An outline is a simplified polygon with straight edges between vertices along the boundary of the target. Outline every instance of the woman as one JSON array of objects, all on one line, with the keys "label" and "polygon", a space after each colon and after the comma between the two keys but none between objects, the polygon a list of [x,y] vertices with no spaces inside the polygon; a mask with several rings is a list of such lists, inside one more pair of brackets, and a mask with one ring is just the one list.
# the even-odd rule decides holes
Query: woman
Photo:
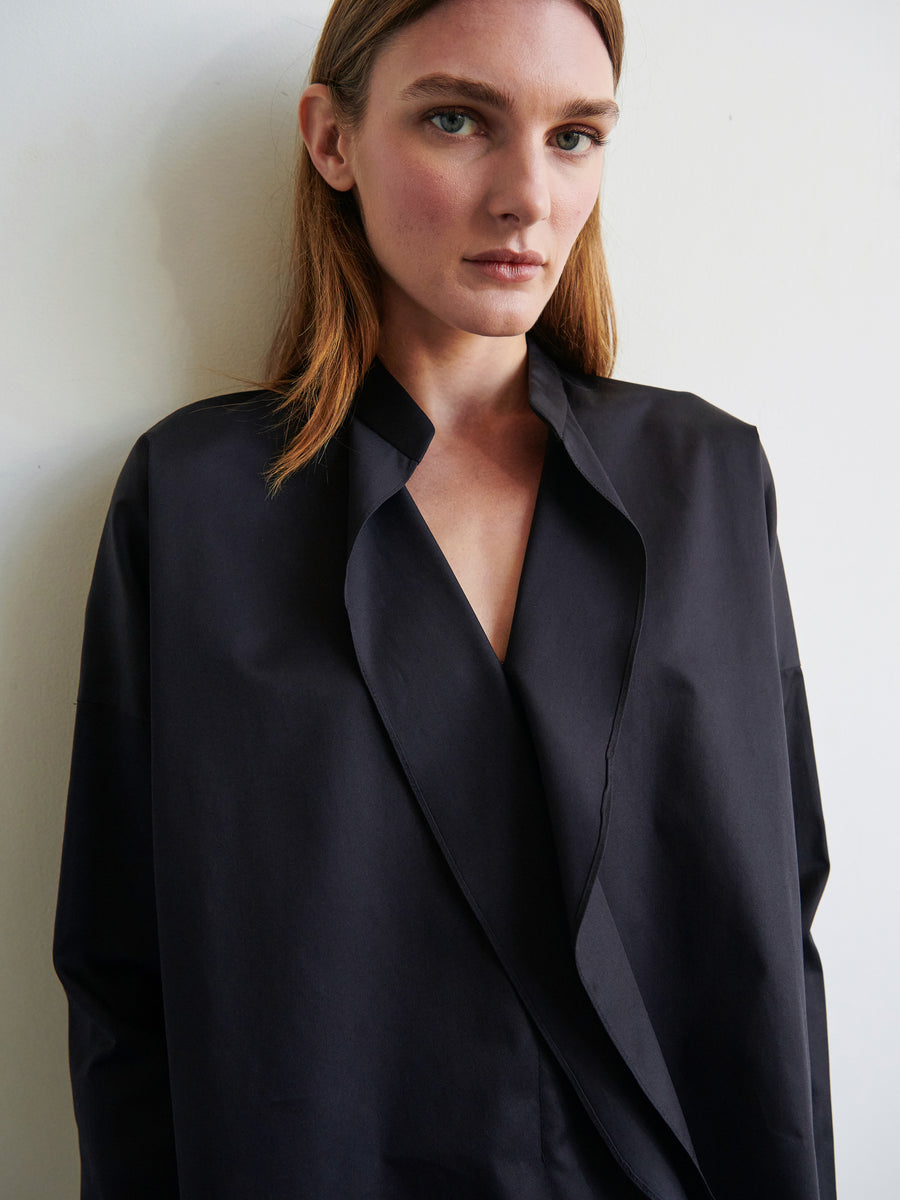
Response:
[{"label": "woman", "polygon": [[822,978],[808,929],[828,869],[803,692],[775,532],[772,484],[754,430],[695,398],[610,381],[614,336],[596,205],[622,55],[622,19],[614,0],[336,0],[302,100],[296,293],[273,353],[273,391],[208,400],[169,417],[138,442],[116,487],[89,600],[56,939],[56,964],[70,997],[72,1073],[86,1197],[384,1198],[821,1200],[834,1195]]}]

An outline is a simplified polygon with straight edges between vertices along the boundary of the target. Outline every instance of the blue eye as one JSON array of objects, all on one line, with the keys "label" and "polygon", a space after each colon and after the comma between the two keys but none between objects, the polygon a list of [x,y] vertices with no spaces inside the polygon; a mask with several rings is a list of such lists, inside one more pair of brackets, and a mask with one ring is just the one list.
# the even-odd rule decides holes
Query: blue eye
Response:
[{"label": "blue eye", "polygon": [[605,145],[607,138],[596,132],[588,130],[569,129],[560,131],[553,136],[558,148],[572,154],[586,154],[593,145],[599,147]]},{"label": "blue eye", "polygon": [[444,133],[453,134],[470,133],[474,122],[471,117],[461,112],[448,110],[434,114],[428,119]]},{"label": "blue eye", "polygon": [[575,130],[565,130],[555,135],[555,139],[557,144],[560,149],[571,152],[581,149],[586,149],[584,144],[587,140],[587,136],[582,132]]},{"label": "blue eye", "polygon": [[607,141],[607,136],[594,129],[586,128],[579,129],[572,128],[559,131],[552,136],[556,147],[573,156],[583,156],[589,153],[592,147],[603,147]]}]

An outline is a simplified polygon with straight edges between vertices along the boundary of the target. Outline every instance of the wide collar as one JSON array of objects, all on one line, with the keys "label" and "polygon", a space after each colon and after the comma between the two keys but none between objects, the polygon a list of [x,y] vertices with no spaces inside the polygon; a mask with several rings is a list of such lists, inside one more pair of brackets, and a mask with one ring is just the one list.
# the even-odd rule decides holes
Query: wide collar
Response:
[{"label": "wide collar", "polygon": [[405,487],[435,433],[431,421],[377,360],[358,395],[349,434],[348,558],[344,597],[361,672],[413,792],[461,889],[515,987],[613,1151],[647,1188],[665,1196],[706,1195],[680,1104],[598,875],[612,798],[611,769],[642,623],[645,571],[644,545],[597,453],[574,415],[560,369],[533,341],[529,342],[529,402],[552,430],[524,564],[506,662],[502,666]]},{"label": "wide collar", "polygon": [[[434,428],[429,418],[404,388],[376,357],[364,379],[353,408],[354,420],[363,424],[396,450],[399,457],[392,462],[396,473],[391,481],[379,471],[371,494],[379,491],[383,485],[403,486],[425,454],[434,435]],[[529,402],[534,411],[544,420],[565,448],[574,465],[606,500],[628,520],[628,515],[604,467],[573,414],[560,368],[531,336],[528,340],[528,374]]]}]

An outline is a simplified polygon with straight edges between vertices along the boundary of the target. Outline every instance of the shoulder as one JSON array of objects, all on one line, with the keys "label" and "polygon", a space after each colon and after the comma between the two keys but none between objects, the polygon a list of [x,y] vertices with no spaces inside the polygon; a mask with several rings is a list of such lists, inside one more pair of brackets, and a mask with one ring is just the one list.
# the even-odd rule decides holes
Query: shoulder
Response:
[{"label": "shoulder", "polygon": [[280,446],[281,433],[276,408],[278,398],[269,392],[254,390],[210,397],[179,408],[156,423],[138,438],[126,461],[119,478],[114,498],[129,495],[146,497],[165,492],[175,499],[204,496],[213,500],[234,490],[265,494],[265,475]]},{"label": "shoulder", "polygon": [[248,559],[263,547],[320,527],[332,511],[338,515],[346,471],[346,448],[339,442],[290,478],[275,494],[270,487],[269,472],[283,445],[285,430],[277,396],[267,391],[247,391],[207,398],[180,408],[153,425],[137,440],[120,474],[111,503],[110,518],[120,530],[123,542],[138,539],[155,548],[155,554],[178,554],[202,561],[205,547],[229,547],[229,553],[241,553]]},{"label": "shoulder", "polygon": [[747,528],[747,522],[774,537],[776,506],[772,478],[756,427],[693,393],[586,375],[557,366],[566,392],[570,415],[603,467],[627,512],[640,524],[658,524],[660,513],[669,521],[691,514],[691,520],[731,522],[733,527]]},{"label": "shoulder", "polygon": [[694,393],[562,371],[572,410],[587,432],[594,428],[608,436],[655,438],[675,441],[705,439],[748,444],[759,443],[755,427]]},{"label": "shoulder", "polygon": [[756,427],[693,393],[609,379],[562,372],[571,412],[610,474],[636,486],[667,482],[687,486],[690,480],[717,483],[733,492],[743,486],[757,493],[767,485],[768,470]]},{"label": "shoulder", "polygon": [[151,462],[190,464],[197,468],[236,458],[265,462],[278,448],[279,427],[276,410],[278,398],[271,393],[260,390],[249,390],[211,397],[187,405],[173,412],[148,429],[140,440]]}]

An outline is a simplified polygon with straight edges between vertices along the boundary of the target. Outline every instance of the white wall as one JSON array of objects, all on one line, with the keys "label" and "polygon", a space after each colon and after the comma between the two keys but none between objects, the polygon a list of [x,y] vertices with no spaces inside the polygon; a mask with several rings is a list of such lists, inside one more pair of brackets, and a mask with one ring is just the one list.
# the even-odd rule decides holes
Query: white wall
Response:
[{"label": "white wall", "polygon": [[[779,484],[781,527],[815,726],[834,868],[817,927],[828,976],[840,1187],[844,1199],[893,1200],[900,1192],[894,1129],[900,999],[895,858],[897,839],[897,512],[895,351],[900,304],[898,91],[894,63],[900,20],[892,0],[728,0],[627,0],[628,68],[619,97],[625,113],[607,164],[607,238],[623,333],[619,375],[694,391],[760,425]],[[135,435],[165,412],[200,395],[232,388],[225,374],[254,376],[275,308],[297,93],[325,3],[320,0],[119,0],[6,0],[0,15],[2,198],[0,471],[0,1194],[13,1200],[62,1200],[77,1196],[77,1165],[65,1060],[65,1010],[48,958],[83,605],[102,515],[118,468]]]}]

